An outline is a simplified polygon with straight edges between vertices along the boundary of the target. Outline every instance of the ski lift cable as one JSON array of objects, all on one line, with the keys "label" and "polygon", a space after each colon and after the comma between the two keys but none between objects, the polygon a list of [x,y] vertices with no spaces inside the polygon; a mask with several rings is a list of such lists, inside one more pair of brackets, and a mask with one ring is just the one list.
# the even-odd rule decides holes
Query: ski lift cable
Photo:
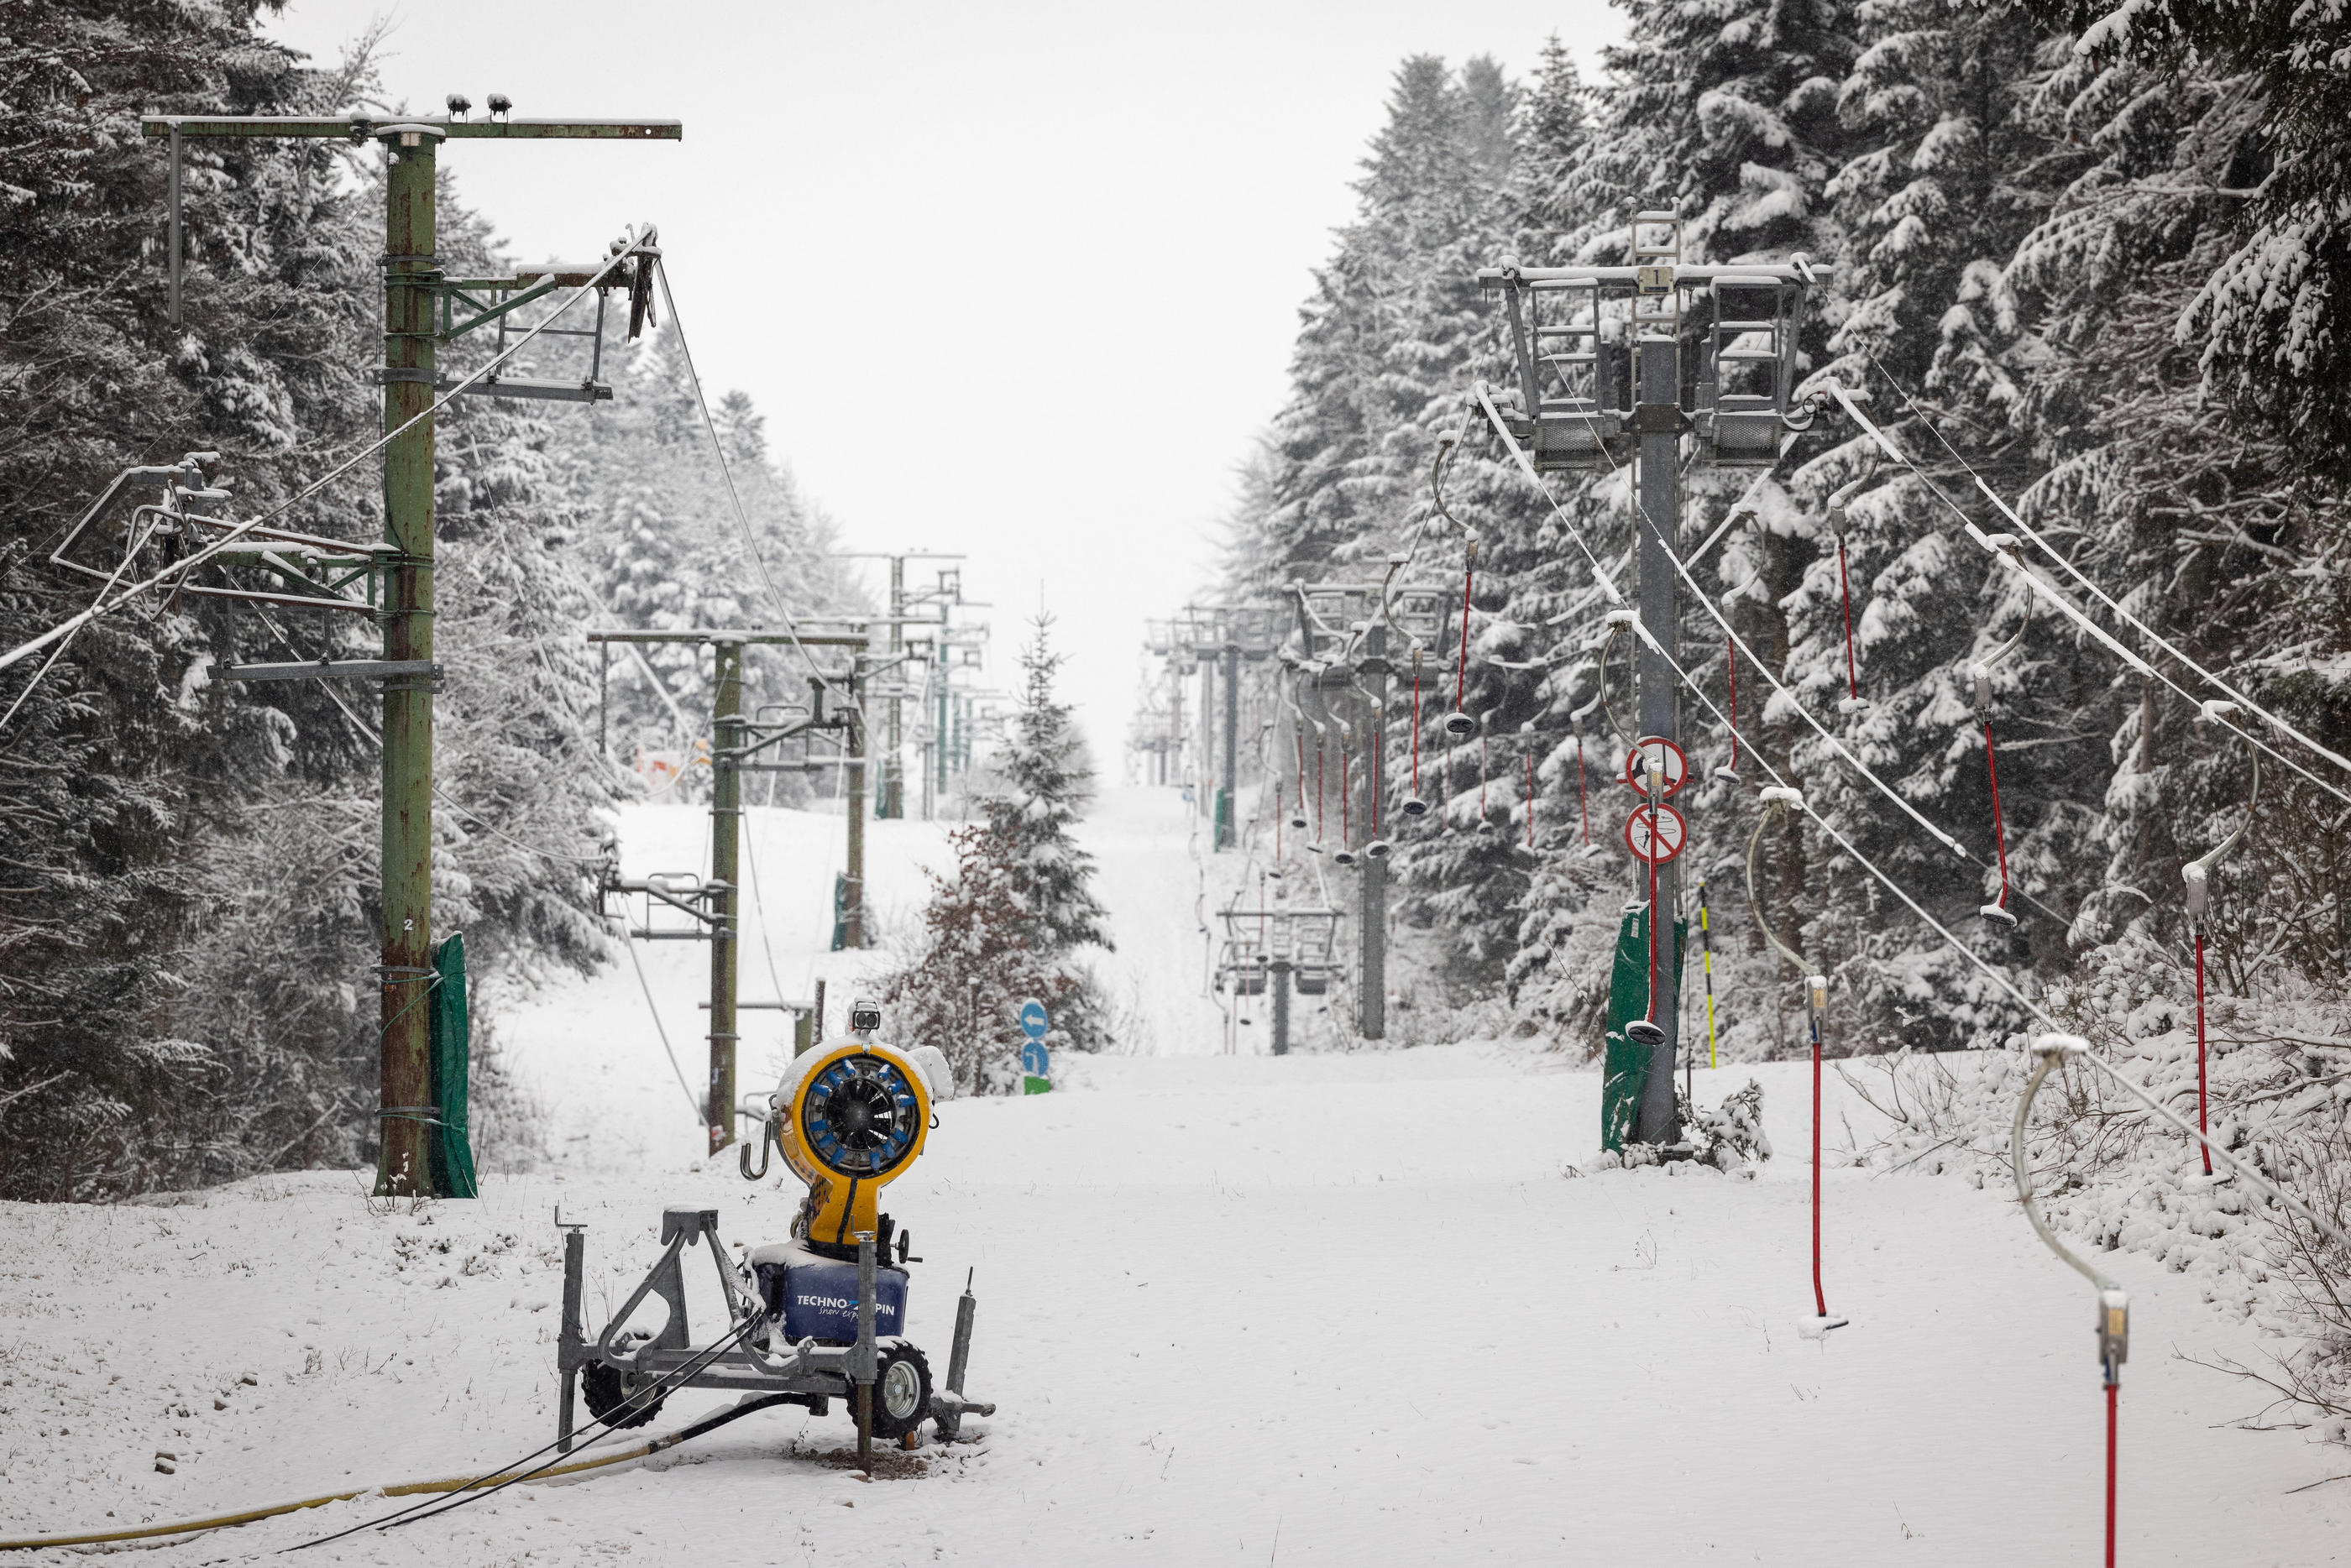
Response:
[{"label": "ski lift cable", "polygon": [[783,624],[787,637],[818,685],[844,707],[857,710],[862,723],[862,704],[842,694],[825,673],[800,639],[797,622],[768,567],[752,529],[692,356],[689,344],[667,280],[666,260],[656,266],[656,275],[695,398],[746,549]]},{"label": "ski lift cable", "polygon": [[[1877,867],[1824,817],[1808,811],[1806,815],[1857,865],[1898,898],[1950,949],[1970,963],[2049,1031],[2063,1032],[2055,1020],[2008,977],[1944,927],[1901,885]],[[2142,1107],[2205,1147],[2228,1168],[2262,1193],[2280,1202],[2337,1242],[2351,1246],[2351,1238],[2300,1201],[2271,1183],[2189,1125],[2095,1050],[2085,1057]],[[1644,639],[1696,699],[1729,728],[1727,717],[1679,661],[1645,635]],[[1551,496],[1506,429],[1495,419],[1490,401],[1483,399],[1495,427],[1547,500]],[[1747,748],[1765,772],[1798,804],[1802,798],[1750,741]]]},{"label": "ski lift cable", "polygon": [[754,911],[758,921],[762,947],[776,998],[783,998],[784,992],[771,946],[759,882],[758,846],[752,832],[752,817],[747,810],[744,815],[745,860],[748,869]]},{"label": "ski lift cable", "polygon": [[151,576],[118,591],[110,599],[104,587],[87,608],[31,639],[0,654],[0,670],[57,641],[73,636],[80,628],[143,593],[210,561],[250,532],[311,498],[422,421],[430,418],[520,351],[592,290],[612,268],[630,256],[652,232],[650,225],[643,232],[628,227],[599,271],[545,317],[426,407],[295,494],[251,518],[229,527],[221,536],[179,560],[166,564]]},{"label": "ski lift cable", "polygon": [[624,941],[659,1038],[687,1101],[690,1112],[699,1126],[704,1121],[704,1107],[695,1099],[692,1089],[676,1057],[637,951],[634,935],[628,929],[625,915],[622,921]]},{"label": "ski lift cable", "polygon": [[[2201,710],[2205,704],[2166,672],[2156,668],[2089,618],[2054,585],[2027,568],[2011,535],[1987,535],[1928,475],[1859,410],[1841,386],[1832,381],[1828,389],[1884,451],[1908,468],[1962,524],[1965,535],[1989,553],[2004,561],[2057,609],[2138,674],[2158,680],[2181,699]],[[2344,760],[2235,691],[2164,642],[2165,648],[2252,711],[2331,761]],[[2277,762],[2343,803],[2351,805],[2351,794],[2330,784],[2259,738],[2240,730],[2239,734]],[[1978,484],[2009,521],[2048,553],[2056,552],[2022,521],[1978,475]],[[2113,602],[2060,557],[2094,595],[2111,606]],[[2003,550],[1999,539],[2011,536],[2011,545]]]},{"label": "ski lift cable", "polygon": [[[1744,642],[1698,585],[1671,545],[1670,537],[1635,497],[1635,509],[1644,523],[1667,543],[1667,554],[1693,595],[1731,641],[1748,654],[1749,660],[1839,757],[1949,850],[1964,859],[1978,860],[1957,839],[1936,825],[1884,782],[1809,711]],[[1495,431],[1499,434],[1524,472],[1599,573],[1598,560],[1532,465],[1531,460],[1505,427],[1482,382],[1478,393]],[[1657,642],[1646,627],[1636,618],[1627,621],[1640,639],[1681,673],[1680,666]],[[1621,605],[1624,599],[1610,582],[1611,600]]]},{"label": "ski lift cable", "polygon": [[2338,767],[2351,772],[2351,760],[2322,744],[2263,708],[2185,653],[2119,604],[2083,573],[2041,533],[2028,525],[2019,514],[1951,445],[1907,391],[1871,354],[1871,361],[1901,395],[1922,421],[2017,532],[2032,542],[2112,613],[2243,708]]},{"label": "ski lift cable", "polygon": [[[1734,646],[1747,649],[1750,662],[1758,666],[1778,691],[1788,699],[1790,705],[1796,708],[1837,753],[1897,805],[1940,841],[1965,858],[1982,864],[1979,858],[1970,855],[1950,836],[1940,830],[1890,790],[1832,736],[1794,698],[1785,686],[1777,680],[1731,628],[1727,619],[1718,613],[1680,561],[1669,549],[1667,554],[1673,558],[1677,571],[1693,595],[1703,603]],[[1511,452],[1530,482],[1545,499],[1589,559],[1593,559],[1596,570],[1597,562],[1581,534],[1565,514],[1534,469],[1529,458],[1499,420],[1484,386],[1480,383],[1479,390],[1481,402],[1488,412],[1489,422]],[[1659,645],[1644,626],[1628,612],[1612,612],[1612,616],[1622,614],[1628,618],[1621,623],[1631,625],[1638,636],[1659,656],[1677,676],[1735,738],[1738,734],[1736,725],[1722,713],[1686,668],[1668,651]],[[1925,919],[1966,956],[2028,1007],[2032,1005],[2007,978],[1941,928],[1896,887],[1896,891]],[[1787,782],[1750,741],[1747,747],[1778,785],[1787,788]],[[1644,521],[1662,537],[1664,533],[1646,514],[1646,508],[1635,506]],[[1860,861],[1858,850],[1850,850],[1860,863],[1867,866],[1867,861]],[[1843,844],[1847,843],[1831,828],[1831,832]],[[1874,872],[1881,881],[1887,881],[1882,874]],[[2054,911],[2048,911],[2055,918]]]}]

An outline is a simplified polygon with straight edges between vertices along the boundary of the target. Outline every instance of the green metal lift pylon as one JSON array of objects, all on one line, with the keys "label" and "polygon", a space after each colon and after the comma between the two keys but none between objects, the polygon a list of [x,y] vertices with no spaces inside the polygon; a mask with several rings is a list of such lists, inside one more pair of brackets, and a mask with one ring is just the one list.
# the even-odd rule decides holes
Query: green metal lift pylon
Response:
[{"label": "green metal lift pylon", "polygon": [[[382,142],[389,155],[385,244],[384,415],[386,431],[403,430],[384,450],[384,523],[393,550],[381,612],[385,661],[420,663],[433,659],[434,429],[434,371],[438,144],[446,140],[679,140],[683,123],[674,120],[463,119],[153,115],[141,118],[144,135],[178,148],[187,140],[300,139]],[[432,1122],[428,989],[432,983],[432,779],[434,714],[430,680],[408,676],[386,680],[382,696],[381,917],[379,1196],[430,1195],[434,1186],[427,1156]]]}]

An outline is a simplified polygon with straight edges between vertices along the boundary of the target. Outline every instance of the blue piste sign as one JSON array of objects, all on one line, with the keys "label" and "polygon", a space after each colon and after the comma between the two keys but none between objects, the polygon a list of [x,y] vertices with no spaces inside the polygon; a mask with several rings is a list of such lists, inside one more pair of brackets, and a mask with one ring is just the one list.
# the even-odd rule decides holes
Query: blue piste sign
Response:
[{"label": "blue piste sign", "polygon": [[1050,1053],[1043,1042],[1050,1030],[1050,1014],[1041,1001],[1032,998],[1022,1002],[1018,1012],[1018,1021],[1026,1039],[1021,1051],[1024,1092],[1028,1094],[1050,1092]]}]

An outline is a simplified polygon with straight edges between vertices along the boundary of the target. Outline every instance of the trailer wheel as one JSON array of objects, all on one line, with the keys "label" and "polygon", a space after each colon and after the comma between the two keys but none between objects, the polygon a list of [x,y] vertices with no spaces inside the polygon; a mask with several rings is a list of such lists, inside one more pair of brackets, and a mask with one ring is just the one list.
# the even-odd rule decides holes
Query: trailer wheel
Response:
[{"label": "trailer wheel", "polygon": [[[586,1366],[581,1372],[581,1387],[590,1413],[599,1420],[622,1407],[638,1386],[640,1380],[598,1360]],[[611,1423],[614,1430],[638,1428],[653,1420],[666,1399],[664,1395],[639,1407]],[[638,1330],[620,1335],[615,1347],[628,1349],[650,1341],[653,1336]]]},{"label": "trailer wheel", "polygon": [[927,1363],[922,1352],[914,1345],[901,1343],[880,1351],[873,1393],[872,1432],[876,1438],[895,1439],[914,1429],[931,1415],[932,1381]]}]

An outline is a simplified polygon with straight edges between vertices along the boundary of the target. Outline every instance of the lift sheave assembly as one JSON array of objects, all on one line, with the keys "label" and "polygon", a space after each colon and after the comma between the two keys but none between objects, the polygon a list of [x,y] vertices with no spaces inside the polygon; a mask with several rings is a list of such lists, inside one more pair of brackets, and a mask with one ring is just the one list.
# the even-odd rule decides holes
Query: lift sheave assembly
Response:
[{"label": "lift sheave assembly", "polygon": [[[764,1177],[770,1145],[808,1189],[785,1241],[750,1248],[738,1262],[728,1257],[718,1234],[716,1208],[673,1205],[662,1216],[662,1256],[599,1334],[583,1332],[584,1243],[578,1226],[567,1234],[559,1443],[568,1450],[573,1434],[575,1386],[595,1418],[626,1428],[651,1421],[670,1392],[687,1387],[717,1388],[824,1415],[839,1397],[857,1417],[862,1453],[874,1438],[908,1440],[930,1418],[943,1440],[955,1437],[965,1413],[993,1414],[995,1407],[961,1397],[977,1303],[967,1285],[959,1301],[946,1386],[935,1389],[927,1357],[906,1336],[912,1235],[878,1210],[879,1190],[914,1167],[932,1126],[934,1100],[950,1083],[946,1059],[933,1048],[903,1049],[872,1040],[880,1009],[861,1001],[852,1008],[852,1038],[800,1054],[772,1093],[747,1097],[741,1112],[758,1122],[757,1170],[747,1144],[740,1168],[748,1179]],[[706,1241],[732,1326],[716,1340],[696,1344],[684,1304],[684,1253]],[[659,1329],[632,1328],[632,1319],[652,1296],[667,1310]]]}]

